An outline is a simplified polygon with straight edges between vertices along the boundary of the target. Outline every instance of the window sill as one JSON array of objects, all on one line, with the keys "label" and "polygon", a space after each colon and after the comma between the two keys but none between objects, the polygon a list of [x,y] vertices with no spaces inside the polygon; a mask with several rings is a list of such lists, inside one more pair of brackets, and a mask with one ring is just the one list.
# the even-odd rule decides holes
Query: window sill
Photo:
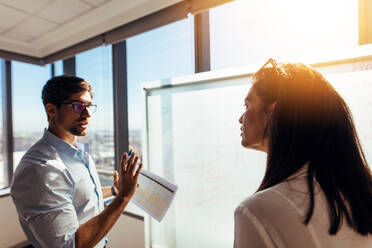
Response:
[{"label": "window sill", "polygon": [[10,195],[10,187],[2,189],[0,189],[0,197],[5,197]]}]

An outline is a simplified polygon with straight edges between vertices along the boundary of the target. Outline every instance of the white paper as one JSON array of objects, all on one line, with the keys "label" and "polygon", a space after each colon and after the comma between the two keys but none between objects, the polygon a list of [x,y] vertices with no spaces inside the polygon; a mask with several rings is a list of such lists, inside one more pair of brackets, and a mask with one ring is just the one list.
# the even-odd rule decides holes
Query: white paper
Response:
[{"label": "white paper", "polygon": [[155,219],[160,222],[163,218],[168,210],[175,196],[178,187],[174,184],[150,172],[143,170],[141,170],[138,180],[139,187],[136,190],[131,200],[132,202],[151,216]]}]

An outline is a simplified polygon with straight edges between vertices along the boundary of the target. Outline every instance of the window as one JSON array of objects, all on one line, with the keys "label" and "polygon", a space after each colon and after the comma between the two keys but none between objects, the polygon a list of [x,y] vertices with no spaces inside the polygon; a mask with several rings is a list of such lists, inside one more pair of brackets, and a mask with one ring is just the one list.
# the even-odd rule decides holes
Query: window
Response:
[{"label": "window", "polygon": [[12,62],[12,89],[13,111],[13,127],[14,149],[13,158],[14,170],[24,154],[30,146],[40,139],[43,133],[43,129],[48,127],[47,116],[42,102],[41,95],[42,89],[46,82],[50,77],[50,66],[41,66],[28,64],[20,62]]},{"label": "window", "polygon": [[358,1],[359,7],[359,44],[365,44],[372,43],[372,2],[369,0],[360,0]]},{"label": "window", "polygon": [[142,130],[145,128],[144,123],[144,99],[141,85],[147,82],[161,79],[190,74],[194,73],[194,45],[193,18],[188,18],[136,36],[127,40],[127,55],[128,77],[128,107],[129,145],[140,157],[142,153]]},{"label": "window", "polygon": [[[128,108],[129,144],[141,157],[142,153],[142,131],[145,127],[144,122],[144,96],[141,85],[147,82],[162,79],[185,75],[194,74],[194,45],[193,18],[188,18],[136,36],[127,40],[128,89]],[[161,224],[151,219],[151,229],[150,231],[152,246],[162,243],[161,235],[172,237],[172,234],[162,232],[169,221],[163,221]],[[158,173],[169,179],[173,179],[171,173]],[[175,217],[174,211],[168,213],[168,220]],[[148,168],[151,170],[156,170],[156,168]]]},{"label": "window", "polygon": [[99,173],[102,185],[112,185],[112,177],[107,171],[108,168],[111,172],[114,168],[115,158],[113,120],[113,95],[112,62],[112,46],[102,46],[80,54],[76,56],[76,75],[83,78],[92,84],[93,92],[93,103],[98,105],[97,110],[91,117],[90,123],[87,136],[83,137],[80,137],[80,141],[89,143],[90,149],[90,153],[95,162],[98,173]]},{"label": "window", "polygon": [[63,65],[62,60],[60,60],[55,62],[54,63],[55,75],[53,76],[57,76],[65,74],[63,72]]},{"label": "window", "polygon": [[294,1],[290,0],[262,0],[244,1],[240,0],[231,2],[212,9],[210,11],[211,66],[212,70],[245,65],[264,61],[271,57],[278,59],[299,56],[327,51],[353,47],[358,45],[358,1],[337,1],[337,5],[334,1],[317,0],[309,2],[305,0]]}]

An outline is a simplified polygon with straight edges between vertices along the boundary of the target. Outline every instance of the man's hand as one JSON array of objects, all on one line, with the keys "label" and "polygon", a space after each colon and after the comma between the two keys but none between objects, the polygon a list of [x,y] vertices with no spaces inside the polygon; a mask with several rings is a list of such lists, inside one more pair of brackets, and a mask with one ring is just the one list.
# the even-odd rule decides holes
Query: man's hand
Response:
[{"label": "man's hand", "polygon": [[137,166],[138,156],[135,156],[134,152],[130,157],[128,161],[128,157],[127,153],[124,153],[120,163],[120,177],[117,171],[114,171],[114,182],[115,190],[117,190],[117,196],[120,198],[126,198],[129,200],[133,195],[136,189],[139,173],[142,167],[142,162]]}]

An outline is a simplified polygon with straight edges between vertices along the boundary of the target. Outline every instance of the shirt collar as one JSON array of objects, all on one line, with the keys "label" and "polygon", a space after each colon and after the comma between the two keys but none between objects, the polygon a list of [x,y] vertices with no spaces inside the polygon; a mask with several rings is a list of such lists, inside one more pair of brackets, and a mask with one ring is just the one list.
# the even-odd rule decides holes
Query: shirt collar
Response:
[{"label": "shirt collar", "polygon": [[76,142],[76,147],[73,146],[64,141],[46,129],[45,128],[44,134],[42,139],[46,140],[46,141],[54,147],[55,147],[59,154],[64,154],[71,156],[74,156],[79,150],[81,151],[83,147],[83,146],[80,142]]}]

